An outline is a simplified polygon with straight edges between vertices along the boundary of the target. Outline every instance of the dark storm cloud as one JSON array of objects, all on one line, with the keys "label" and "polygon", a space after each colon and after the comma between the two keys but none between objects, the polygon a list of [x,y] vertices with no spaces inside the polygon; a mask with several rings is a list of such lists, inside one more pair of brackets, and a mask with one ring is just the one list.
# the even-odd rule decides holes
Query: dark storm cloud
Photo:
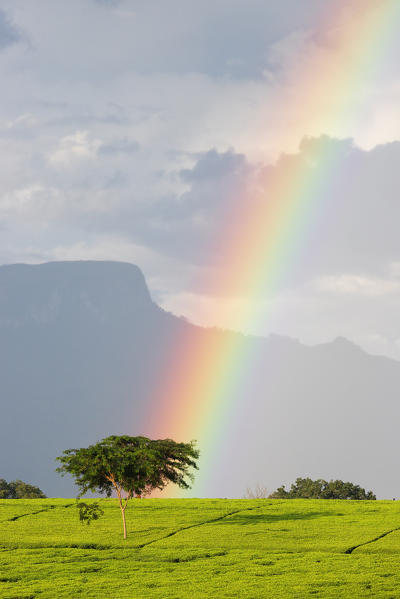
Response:
[{"label": "dark storm cloud", "polygon": [[[299,265],[290,283],[301,284],[322,276],[355,273],[359,275],[383,277],[389,264],[400,262],[400,238],[397,231],[400,218],[400,141],[377,146],[370,151],[361,150],[350,140],[338,140],[323,136],[319,138],[305,138],[296,154],[284,155],[274,164],[251,164],[243,154],[232,151],[220,152],[214,149],[196,155],[191,168],[154,171],[148,163],[148,152],[132,138],[114,136],[100,142],[89,136],[72,136],[54,151],[58,161],[32,163],[31,169],[42,169],[41,184],[27,182],[22,190],[4,195],[0,205],[4,215],[22,222],[42,219],[78,230],[121,236],[159,253],[192,265],[215,266],[214,248],[229,226],[231,212],[241,211],[245,220],[255,194],[259,203],[272,202],[270,183],[272,177],[285,175],[288,162],[301,167],[310,182],[319,180],[317,192],[312,192],[309,212],[293,208],[299,222],[296,261]],[[269,223],[264,223],[267,236]]]},{"label": "dark storm cloud", "polygon": [[235,153],[231,151],[220,153],[213,149],[200,155],[198,160],[192,169],[182,169],[180,172],[180,178],[184,181],[192,184],[198,182],[214,180],[222,180],[220,179],[235,177],[243,172],[246,162],[244,155]]},{"label": "dark storm cloud", "polygon": [[[270,193],[270,179],[285,169],[287,161],[292,161],[308,171],[307,177],[312,181],[322,173],[320,188],[311,198],[312,210],[301,226],[298,252],[308,258],[297,274],[299,283],[319,275],[352,272],[381,276],[389,263],[400,261],[400,239],[398,233],[400,218],[400,141],[379,146],[370,151],[364,151],[356,147],[351,140],[337,140],[325,137],[303,140],[298,154],[283,157],[273,166],[250,165],[243,155],[232,152],[220,153],[213,149],[200,156],[192,168],[179,171],[181,178],[190,188],[178,197],[166,197],[145,208],[141,215],[141,224],[134,232],[141,242],[173,255],[179,255],[187,260],[207,263],[213,261],[212,249],[218,238],[229,225],[229,212],[238,202],[245,217],[249,195],[255,191],[266,205],[272,199]],[[264,227],[268,235],[268,222]],[[304,218],[304,214],[298,214],[299,219]]]},{"label": "dark storm cloud", "polygon": [[7,47],[18,42],[21,38],[21,34],[16,27],[11,21],[5,11],[0,8],[0,51]]},{"label": "dark storm cloud", "polygon": [[[200,155],[192,169],[182,169],[177,175],[189,186],[188,190],[179,195],[171,194],[156,199],[152,202],[126,205],[127,213],[123,223],[129,222],[129,232],[136,241],[153,248],[167,255],[198,265],[207,264],[213,260],[213,248],[230,206],[241,195],[243,195],[253,168],[248,164],[244,155],[231,151],[220,153],[213,149]],[[160,172],[159,177],[167,176]]]}]

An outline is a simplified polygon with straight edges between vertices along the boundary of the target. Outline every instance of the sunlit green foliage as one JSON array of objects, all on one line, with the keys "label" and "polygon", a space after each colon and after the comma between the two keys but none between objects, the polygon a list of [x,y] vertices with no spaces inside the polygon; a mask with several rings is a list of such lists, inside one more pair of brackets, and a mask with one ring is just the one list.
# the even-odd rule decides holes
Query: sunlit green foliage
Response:
[{"label": "sunlit green foliage", "polygon": [[135,516],[130,522],[127,542],[120,537],[117,505],[113,499],[97,500],[105,515],[89,527],[81,525],[76,517],[75,501],[64,499],[0,501],[0,597],[45,599],[81,597],[88,598],[110,597],[151,599],[268,598],[302,599],[306,597],[335,598],[400,598],[400,503],[391,501],[284,500],[187,500],[133,499],[132,506]]},{"label": "sunlit green foliage", "polygon": [[69,474],[73,477],[82,495],[89,491],[105,494],[109,497],[113,491],[118,492],[118,488],[124,491],[131,497],[144,495],[156,489],[162,489],[170,482],[187,489],[193,477],[189,468],[197,468],[197,460],[200,452],[195,448],[194,443],[177,443],[171,439],[153,440],[145,437],[117,436],[113,435],[85,448],[65,450],[61,456],[56,459],[62,464],[56,470],[63,475]]},{"label": "sunlit green foliage", "polygon": [[309,478],[297,478],[289,490],[285,490],[285,486],[280,487],[268,497],[270,498],[281,499],[310,498],[315,499],[340,499],[363,500],[377,500],[372,491],[367,491],[358,485],[348,482],[344,482],[340,480],[331,480],[328,482],[323,479],[313,480]]},{"label": "sunlit green foliage", "polygon": [[[156,489],[161,490],[169,483],[173,483],[184,489],[188,489],[193,479],[192,468],[198,469],[197,460],[199,456],[199,450],[195,448],[195,442],[185,443],[178,443],[170,439],[154,440],[141,436],[134,437],[112,435],[86,448],[64,450],[62,456],[56,458],[62,465],[56,469],[62,475],[71,474],[80,490],[78,498],[88,491],[104,494],[109,498],[114,491],[117,496],[122,518],[124,539],[127,537],[127,531],[125,513],[129,500],[133,497],[143,497]],[[80,519],[88,524],[102,515],[102,510],[81,501],[78,505]]]},{"label": "sunlit green foliage", "polygon": [[93,521],[99,520],[97,519],[104,514],[104,510],[98,505],[98,502],[87,503],[82,501],[78,501],[76,505],[78,509],[79,513],[79,518],[82,523],[86,523],[88,525]]}]

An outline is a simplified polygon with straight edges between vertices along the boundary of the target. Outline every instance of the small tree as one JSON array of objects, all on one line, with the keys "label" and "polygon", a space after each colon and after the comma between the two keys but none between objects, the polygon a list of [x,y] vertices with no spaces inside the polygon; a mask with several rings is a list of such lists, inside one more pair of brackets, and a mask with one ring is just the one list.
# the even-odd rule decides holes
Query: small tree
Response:
[{"label": "small tree", "polygon": [[29,484],[22,481],[18,479],[9,483],[4,479],[0,479],[0,499],[25,499],[46,498],[46,495],[42,492],[40,488]]},{"label": "small tree", "polygon": [[46,496],[39,487],[29,484],[17,479],[17,480],[10,482],[9,485],[10,488],[15,495],[16,498],[26,498],[30,499],[39,498],[46,498]]},{"label": "small tree", "polygon": [[193,477],[189,470],[197,467],[199,452],[193,443],[178,443],[170,439],[152,440],[145,437],[110,436],[86,448],[65,450],[57,459],[62,465],[56,469],[62,475],[71,474],[80,490],[79,497],[90,491],[104,494],[109,497],[114,491],[117,496],[122,517],[124,537],[127,538],[125,511],[130,498],[143,496],[156,489],[162,490],[170,481],[182,488],[189,488]]}]

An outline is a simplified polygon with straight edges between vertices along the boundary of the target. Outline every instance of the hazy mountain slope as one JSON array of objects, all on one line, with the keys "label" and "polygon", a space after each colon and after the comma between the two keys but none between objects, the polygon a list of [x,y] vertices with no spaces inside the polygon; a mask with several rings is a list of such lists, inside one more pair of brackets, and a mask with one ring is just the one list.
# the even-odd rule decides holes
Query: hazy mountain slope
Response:
[{"label": "hazy mountain slope", "polygon": [[66,448],[88,443],[108,434],[128,429],[138,422],[164,351],[164,344],[159,343],[160,335],[168,346],[172,319],[176,328],[181,323],[164,313],[152,303],[142,275],[138,268],[127,264],[93,262],[73,263],[55,263],[36,266],[15,265],[0,267],[0,367],[2,414],[1,423],[1,474],[6,478],[18,477],[38,481],[50,494],[71,492],[71,484],[54,473],[54,457]]},{"label": "hazy mountain slope", "polygon": [[[67,447],[81,446],[113,433],[141,434],[142,415],[151,405],[152,392],[160,369],[184,330],[185,337],[206,335],[212,343],[213,336],[233,334],[198,328],[163,311],[153,303],[140,270],[133,265],[109,262],[64,262],[36,266],[16,265],[0,267],[0,378],[1,407],[0,430],[0,476],[9,479],[18,477],[37,484],[50,495],[72,495],[72,484],[54,473],[54,457]],[[258,481],[272,488],[299,475],[348,478],[372,488],[384,496],[400,495],[400,481],[396,480],[398,453],[397,424],[399,417],[400,364],[389,359],[370,356],[344,339],[310,348],[290,339],[273,336],[266,339],[246,338],[251,359],[248,374],[232,393],[232,407],[221,422],[222,436],[226,441],[215,457],[206,495],[242,495],[246,487]]]}]

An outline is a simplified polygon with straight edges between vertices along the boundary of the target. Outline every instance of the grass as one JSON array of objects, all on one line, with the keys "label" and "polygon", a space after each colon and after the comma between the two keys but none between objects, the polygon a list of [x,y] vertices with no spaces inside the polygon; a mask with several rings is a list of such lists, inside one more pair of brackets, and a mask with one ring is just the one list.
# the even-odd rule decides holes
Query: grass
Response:
[{"label": "grass", "polygon": [[388,501],[279,500],[190,500],[145,499],[132,501],[127,510],[129,538],[123,542],[119,510],[114,499],[101,500],[104,516],[89,526],[80,524],[74,500],[62,499],[41,500],[0,500],[0,599],[106,598],[113,597],[135,599],[277,598],[332,597],[351,598],[365,597],[393,599],[400,598],[400,503]]}]

